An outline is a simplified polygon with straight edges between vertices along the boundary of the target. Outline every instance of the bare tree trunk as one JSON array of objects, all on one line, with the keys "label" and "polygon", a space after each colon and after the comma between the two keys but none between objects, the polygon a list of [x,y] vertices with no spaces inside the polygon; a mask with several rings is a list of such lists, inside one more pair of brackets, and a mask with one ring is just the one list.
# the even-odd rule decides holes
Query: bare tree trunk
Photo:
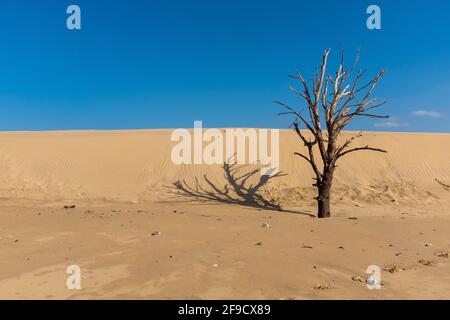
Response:
[{"label": "bare tree trunk", "polygon": [[[350,69],[344,67],[344,53],[341,54],[341,62],[335,76],[326,76],[327,61],[330,50],[324,52],[322,63],[312,78],[312,87],[298,71],[292,78],[299,80],[303,89],[288,88],[293,92],[303,98],[307,104],[308,113],[297,112],[294,108],[279,101],[275,101],[287,110],[280,114],[291,114],[295,116],[293,127],[307,149],[307,153],[296,152],[295,154],[307,161],[311,166],[316,176],[313,186],[317,187],[318,218],[327,218],[331,216],[330,207],[332,183],[337,160],[350,153],[363,150],[387,153],[385,150],[367,146],[351,147],[352,141],[362,136],[362,131],[346,139],[341,145],[337,145],[338,138],[345,127],[357,117],[380,118],[384,119],[389,117],[375,114],[370,111],[383,105],[386,102],[370,97],[377,83],[384,74],[384,70],[380,71],[373,79],[364,85],[359,85],[365,71],[358,70],[351,83],[348,77],[352,72],[358,61],[359,56],[357,56],[353,65]],[[301,124],[306,128],[310,136],[305,135],[300,128]],[[315,149],[320,152],[320,160],[314,154]],[[326,125],[326,133],[323,124],[323,120]]]},{"label": "bare tree trunk", "polygon": [[318,206],[318,218],[327,218],[331,216],[330,202],[331,198],[331,192],[333,177],[334,169],[329,170],[325,170],[323,177],[322,182],[319,187],[319,193],[317,198]]}]

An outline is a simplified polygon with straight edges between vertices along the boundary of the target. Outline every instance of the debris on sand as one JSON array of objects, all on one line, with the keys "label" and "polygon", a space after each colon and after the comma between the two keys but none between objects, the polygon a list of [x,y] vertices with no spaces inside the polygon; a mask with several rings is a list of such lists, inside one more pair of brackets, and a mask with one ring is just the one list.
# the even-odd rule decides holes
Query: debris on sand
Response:
[{"label": "debris on sand", "polygon": [[74,205],[66,205],[65,204],[64,209],[73,209],[77,207]]},{"label": "debris on sand", "polygon": [[351,280],[356,282],[360,282],[365,283],[366,281],[361,277],[357,275],[353,275],[355,276],[352,276]]},{"label": "debris on sand", "polygon": [[262,246],[263,244],[263,242],[259,242],[255,244],[258,246]]},{"label": "debris on sand", "polygon": [[314,285],[314,289],[319,290],[326,290],[331,289],[331,286],[328,284],[319,284],[315,286]]},{"label": "debris on sand", "polygon": [[430,260],[424,259],[420,259],[418,262],[423,265],[426,266],[432,266],[436,263],[435,262]]},{"label": "debris on sand", "polygon": [[270,224],[266,223],[264,223],[260,226],[263,228],[271,228]]},{"label": "debris on sand", "polygon": [[150,234],[153,236],[160,236],[161,234],[161,232],[159,231],[155,231]]},{"label": "debris on sand", "polygon": [[302,247],[303,248],[308,249],[312,249],[313,247],[312,246],[303,244]]},{"label": "debris on sand", "polygon": [[442,258],[449,258],[449,252],[440,252],[436,253],[436,256]]},{"label": "debris on sand", "polygon": [[407,269],[398,265],[394,265],[390,266],[387,266],[382,270],[387,271],[390,273],[394,273],[407,270]]},{"label": "debris on sand", "polygon": [[213,264],[212,267],[219,267],[219,265],[217,264]]},{"label": "debris on sand", "polygon": [[425,246],[427,247],[431,247],[432,245],[432,243],[426,243]]},{"label": "debris on sand", "polygon": [[440,179],[435,179],[436,182],[442,186],[445,190],[449,191],[450,189],[450,184],[444,183],[445,182],[438,180]]},{"label": "debris on sand", "polygon": [[356,217],[348,217],[349,220],[358,220],[358,218]]}]

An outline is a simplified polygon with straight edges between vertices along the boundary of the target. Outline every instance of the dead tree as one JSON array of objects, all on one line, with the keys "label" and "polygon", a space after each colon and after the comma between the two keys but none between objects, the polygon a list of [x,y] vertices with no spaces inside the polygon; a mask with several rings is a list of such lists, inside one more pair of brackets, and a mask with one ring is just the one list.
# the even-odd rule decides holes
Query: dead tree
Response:
[{"label": "dead tree", "polygon": [[[342,144],[338,146],[338,138],[344,128],[355,119],[359,117],[382,118],[389,117],[373,114],[372,110],[381,106],[386,102],[370,97],[379,80],[384,75],[384,70],[380,71],[373,79],[364,84],[360,84],[365,73],[363,70],[354,71],[359,59],[358,53],[353,64],[349,69],[344,67],[344,54],[342,50],[340,64],[338,70],[334,76],[326,75],[327,62],[330,50],[325,50],[321,65],[312,76],[311,88],[299,72],[290,77],[299,81],[301,89],[288,88],[294,93],[302,98],[306,103],[306,107],[299,111],[279,101],[274,101],[288,110],[279,114],[289,114],[294,116],[293,128],[307,149],[307,154],[301,153],[294,153],[309,163],[315,174],[315,182],[313,186],[317,187],[318,218],[330,217],[330,197],[334,174],[336,167],[336,162],[344,156],[357,151],[365,151],[388,152],[381,149],[369,147],[368,145],[360,147],[352,147],[351,145],[354,140],[362,136],[362,131],[345,140]],[[320,160],[315,157],[314,149],[318,149]],[[322,118],[326,125],[322,127]]]}]

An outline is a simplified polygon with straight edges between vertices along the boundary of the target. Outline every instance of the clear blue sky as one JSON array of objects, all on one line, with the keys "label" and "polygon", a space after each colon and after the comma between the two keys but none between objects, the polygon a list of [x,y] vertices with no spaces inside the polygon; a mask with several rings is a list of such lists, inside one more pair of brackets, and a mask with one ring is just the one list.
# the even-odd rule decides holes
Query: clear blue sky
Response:
[{"label": "clear blue sky", "polygon": [[[298,68],[308,77],[320,60],[324,49],[331,48],[335,59],[342,46],[350,57],[359,47],[362,52],[361,65],[372,74],[384,67],[387,71],[375,95],[390,102],[382,110],[393,117],[389,122],[363,121],[354,124],[351,129],[450,132],[450,0],[407,1],[326,0],[322,1],[206,0],[113,0],[39,0],[2,0],[0,4],[0,130],[111,129],[193,127],[193,120],[203,120],[205,127],[287,127],[290,119],[276,115],[280,108],[271,101],[275,99],[296,103],[286,88],[293,82],[286,76]],[[71,4],[80,5],[82,13],[82,31],[69,31],[66,27],[66,7]],[[382,12],[382,30],[369,31],[366,27],[366,7],[371,4],[380,5]]]}]

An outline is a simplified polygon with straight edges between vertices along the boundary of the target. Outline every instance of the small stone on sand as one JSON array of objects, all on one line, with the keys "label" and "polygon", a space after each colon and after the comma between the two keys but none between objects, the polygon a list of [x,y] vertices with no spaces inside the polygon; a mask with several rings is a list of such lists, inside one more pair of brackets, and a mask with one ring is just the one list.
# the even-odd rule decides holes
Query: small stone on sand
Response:
[{"label": "small stone on sand", "polygon": [[431,266],[435,263],[433,261],[425,259],[420,259],[418,262],[423,265],[427,266]]},{"label": "small stone on sand", "polygon": [[321,284],[314,286],[314,289],[319,290],[326,290],[331,289],[331,286],[328,284]]},{"label": "small stone on sand", "polygon": [[435,255],[438,257],[443,258],[449,258],[449,253],[447,252],[439,252]]}]

